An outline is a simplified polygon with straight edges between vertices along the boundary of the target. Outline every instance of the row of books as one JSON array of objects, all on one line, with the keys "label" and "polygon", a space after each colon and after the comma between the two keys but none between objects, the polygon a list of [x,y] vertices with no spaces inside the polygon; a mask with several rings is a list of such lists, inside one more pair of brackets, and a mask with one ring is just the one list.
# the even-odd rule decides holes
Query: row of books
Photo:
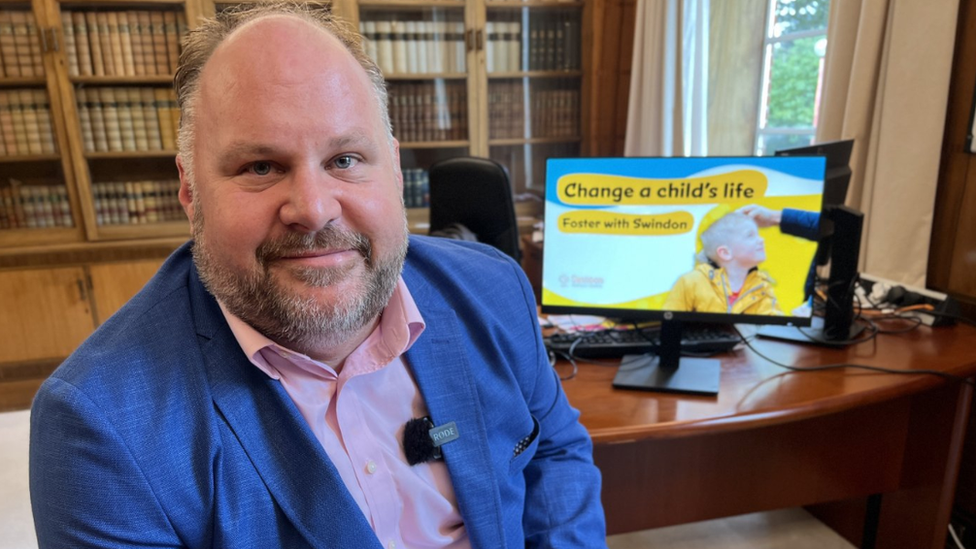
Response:
[{"label": "row of books", "polygon": [[7,156],[53,154],[57,152],[51,120],[51,111],[46,91],[37,89],[21,89],[17,90],[0,90],[0,156]]},{"label": "row of books", "polygon": [[563,12],[556,14],[530,14],[526,58],[528,70],[535,71],[568,71],[581,69],[581,27],[578,13],[570,12]]},{"label": "row of books", "polygon": [[[561,87],[562,83],[557,81],[534,84],[529,88],[528,105],[530,116],[526,116],[526,98],[522,81],[492,81],[489,86],[489,138],[496,139],[534,137],[574,137],[580,135],[580,93],[578,89],[566,89]],[[526,128],[527,121],[531,126]]]},{"label": "row of books", "polygon": [[37,27],[32,12],[25,10],[0,9],[0,77],[42,77],[45,73]]},{"label": "row of books", "polygon": [[178,191],[180,184],[178,179],[164,180],[112,182],[93,183],[92,188],[97,221],[98,226],[111,225],[144,224],[187,219],[178,200]]},{"label": "row of books", "polygon": [[467,111],[468,107],[465,81],[439,81],[432,82],[408,83],[394,83],[389,86],[389,100],[390,116],[395,136],[398,140],[406,142],[429,141],[464,140],[468,138]]},{"label": "row of books", "polygon": [[61,12],[62,25],[64,30],[65,50],[69,65],[69,74],[73,76],[118,76],[167,75],[174,74],[178,60],[180,39],[188,31],[183,11],[158,10],[100,11],[66,10]]},{"label": "row of books", "polygon": [[403,185],[404,205],[408,208],[428,207],[429,203],[429,175],[427,171],[420,168],[402,169],[403,180],[404,186]]},{"label": "row of books", "polygon": [[175,150],[179,118],[179,110],[176,104],[175,92],[170,88],[134,87],[79,87],[76,92],[81,129],[85,150],[89,152]]},{"label": "row of books", "polygon": [[63,185],[25,184],[15,179],[9,179],[6,186],[0,186],[0,229],[74,227],[67,188]]},{"label": "row of books", "polygon": [[465,56],[464,23],[460,21],[436,21],[406,20],[398,19],[363,20],[360,24],[360,31],[366,39],[365,45],[368,54],[385,74],[462,73],[466,71]]}]

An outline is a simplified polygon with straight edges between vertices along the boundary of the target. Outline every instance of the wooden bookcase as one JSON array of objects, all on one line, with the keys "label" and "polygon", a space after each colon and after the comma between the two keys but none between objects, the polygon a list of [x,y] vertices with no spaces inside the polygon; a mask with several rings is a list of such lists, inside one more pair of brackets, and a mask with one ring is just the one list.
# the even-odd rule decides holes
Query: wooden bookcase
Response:
[{"label": "wooden bookcase", "polygon": [[[175,145],[163,128],[176,106],[164,90],[170,89],[178,37],[200,19],[236,3],[205,0],[0,0],[0,144],[0,326],[14,326],[26,318],[37,332],[68,322],[57,345],[30,341],[14,356],[0,356],[0,379],[4,364],[36,360],[52,362],[63,356],[148,279],[158,262],[189,237],[189,227],[181,211],[174,211]],[[590,154],[596,136],[588,135],[590,121],[600,117],[589,105],[597,100],[591,63],[594,34],[592,11],[605,0],[337,0],[319,4],[370,34],[371,51],[387,72],[393,122],[408,186],[408,217],[415,232],[426,233],[427,211],[423,204],[422,180],[427,169],[438,160],[464,155],[489,156],[508,166],[517,196],[531,198],[515,204],[525,229],[542,211],[541,195],[546,157]],[[63,305],[31,309],[36,296],[59,296]],[[397,34],[376,31],[397,21]],[[88,34],[87,48],[83,48],[82,32]]]}]

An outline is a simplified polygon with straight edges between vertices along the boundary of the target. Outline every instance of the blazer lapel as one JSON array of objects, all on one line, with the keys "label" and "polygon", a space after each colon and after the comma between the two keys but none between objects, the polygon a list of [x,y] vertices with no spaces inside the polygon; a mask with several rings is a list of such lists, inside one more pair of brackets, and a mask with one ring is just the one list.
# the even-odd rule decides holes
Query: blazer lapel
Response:
[{"label": "blazer lapel", "polygon": [[332,464],[285,391],[277,381],[270,379],[248,361],[229,328],[215,300],[198,282],[194,268],[190,285],[196,326],[215,405],[237,438],[260,476],[285,515],[313,547],[361,547],[373,540],[373,546],[380,547],[374,533]]},{"label": "blazer lapel", "polygon": [[505,542],[500,507],[500,500],[491,462],[485,427],[471,370],[456,316],[452,311],[431,309],[421,307],[427,329],[406,354],[407,361],[424,398],[431,418],[436,426],[456,421],[459,438],[445,444],[441,447],[465,525],[474,547],[503,547]]}]

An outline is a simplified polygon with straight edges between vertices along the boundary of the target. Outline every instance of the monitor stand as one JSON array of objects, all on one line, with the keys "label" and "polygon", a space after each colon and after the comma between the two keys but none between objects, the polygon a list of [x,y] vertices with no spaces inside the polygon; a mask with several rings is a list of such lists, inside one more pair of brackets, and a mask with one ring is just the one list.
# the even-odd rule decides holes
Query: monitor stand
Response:
[{"label": "monitor stand", "polygon": [[813,317],[811,326],[802,328],[791,326],[763,326],[756,332],[759,337],[832,347],[844,347],[849,345],[857,339],[865,328],[862,324],[851,323],[845,334],[837,334],[835,330],[829,330],[825,329],[824,317]]},{"label": "monitor stand", "polygon": [[613,387],[620,388],[713,396],[718,394],[720,375],[720,361],[716,359],[681,357],[681,322],[665,318],[661,325],[660,332],[660,345],[657,356],[649,355],[627,355],[623,357],[620,367],[613,381]]}]

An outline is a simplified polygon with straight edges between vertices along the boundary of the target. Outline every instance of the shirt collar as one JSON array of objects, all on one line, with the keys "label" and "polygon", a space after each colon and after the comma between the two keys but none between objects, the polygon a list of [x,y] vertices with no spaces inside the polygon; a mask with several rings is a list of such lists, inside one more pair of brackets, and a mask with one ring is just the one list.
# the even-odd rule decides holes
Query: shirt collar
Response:
[{"label": "shirt collar", "polygon": [[[360,346],[356,348],[350,356],[371,350],[391,359],[407,351],[419,337],[426,327],[424,320],[403,279],[400,277],[386,306],[382,312],[380,321],[376,328]],[[292,350],[273,341],[233,314],[218,299],[218,304],[235,338],[249,361],[271,378],[278,380],[281,376],[277,369],[266,361],[260,352],[265,349],[310,362],[318,362],[301,353]]]}]

